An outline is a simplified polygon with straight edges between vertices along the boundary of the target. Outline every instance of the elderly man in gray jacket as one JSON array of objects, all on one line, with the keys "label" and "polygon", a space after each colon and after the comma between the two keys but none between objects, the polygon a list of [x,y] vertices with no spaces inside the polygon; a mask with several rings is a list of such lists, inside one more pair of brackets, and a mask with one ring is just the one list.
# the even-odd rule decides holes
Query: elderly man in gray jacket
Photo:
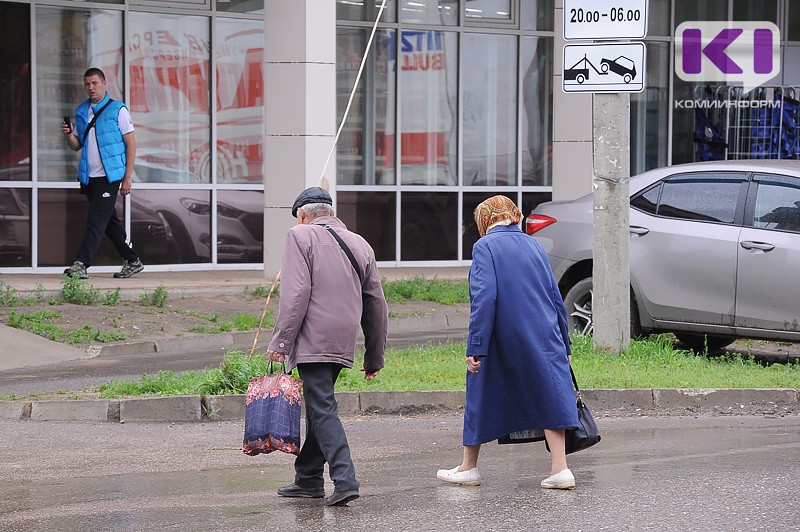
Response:
[{"label": "elderly man in gray jacket", "polygon": [[295,201],[291,212],[299,221],[285,236],[281,268],[279,311],[268,353],[270,360],[288,363],[288,370],[296,366],[303,382],[307,429],[305,441],[295,461],[295,483],[278,489],[278,495],[286,497],[321,498],[325,496],[323,475],[324,463],[328,463],[330,476],[334,484],[334,492],[324,501],[327,506],[342,506],[359,497],[359,486],[344,429],[338,415],[338,409],[334,394],[334,385],[341,369],[353,367],[359,323],[363,329],[365,341],[364,370],[366,381],[374,378],[383,366],[388,324],[388,311],[373,250],[362,237],[347,230],[343,222],[334,216],[330,193],[319,187],[312,187],[302,192]]}]

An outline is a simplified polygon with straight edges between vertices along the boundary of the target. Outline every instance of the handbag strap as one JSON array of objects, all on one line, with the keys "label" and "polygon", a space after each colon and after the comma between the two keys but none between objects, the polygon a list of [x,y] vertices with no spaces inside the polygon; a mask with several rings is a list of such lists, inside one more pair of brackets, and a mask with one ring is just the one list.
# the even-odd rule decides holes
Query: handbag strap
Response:
[{"label": "handbag strap", "polygon": [[89,123],[86,129],[83,134],[82,145],[85,144],[86,139],[90,130],[95,126],[96,121],[99,116],[110,104],[113,101],[110,97],[109,100],[98,110],[94,114],[92,119]]},{"label": "handbag strap", "polygon": [[328,225],[324,225],[324,228],[330,233],[331,233],[345,253],[357,274],[362,286],[364,281],[362,272],[352,252],[340,236]]},{"label": "handbag strap", "polygon": [[573,370],[571,364],[570,365],[570,370],[573,383],[576,392],[577,398],[578,400],[582,402],[582,398],[580,390]]}]

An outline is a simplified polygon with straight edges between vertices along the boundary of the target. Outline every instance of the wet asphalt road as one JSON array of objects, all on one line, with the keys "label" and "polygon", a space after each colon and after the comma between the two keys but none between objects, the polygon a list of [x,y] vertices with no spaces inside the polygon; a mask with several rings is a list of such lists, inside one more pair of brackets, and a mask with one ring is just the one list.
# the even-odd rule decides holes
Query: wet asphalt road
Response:
[{"label": "wet asphalt road", "polygon": [[369,416],[344,419],[362,487],[362,497],[347,508],[324,508],[319,500],[282,499],[275,494],[276,488],[292,480],[292,456],[277,453],[250,458],[240,452],[242,424],[230,422],[171,424],[58,423],[27,421],[0,421],[0,530],[173,530],[234,531],[265,530],[531,530],[798,530],[800,519],[800,417],[715,417],[599,418],[603,439],[598,446],[569,457],[579,486],[573,491],[540,490],[539,483],[547,474],[550,462],[542,444],[483,447],[479,464],[484,484],[473,488],[450,486],[435,479],[435,469],[455,466],[460,460],[461,414],[443,413],[416,417]]}]

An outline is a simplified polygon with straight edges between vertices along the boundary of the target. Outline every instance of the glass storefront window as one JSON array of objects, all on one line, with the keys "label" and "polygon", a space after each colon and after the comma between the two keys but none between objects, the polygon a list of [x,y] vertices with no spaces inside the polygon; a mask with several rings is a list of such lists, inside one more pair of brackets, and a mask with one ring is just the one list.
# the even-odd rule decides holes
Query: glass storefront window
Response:
[{"label": "glass storefront window", "polygon": [[786,0],[787,3],[786,8],[786,35],[784,39],[792,41],[800,41],[800,0]]},{"label": "glass storefront window", "polygon": [[31,181],[31,87],[30,8],[27,4],[0,2],[0,181]]},{"label": "glass storefront window", "polygon": [[[382,0],[337,0],[336,9],[337,19],[342,20],[369,21],[373,23],[379,12]],[[396,0],[387,0],[381,18],[381,22],[396,22],[396,15],[397,7]]]},{"label": "glass storefront window", "polygon": [[31,189],[0,188],[0,267],[31,267]]},{"label": "glass storefront window", "polygon": [[264,0],[216,0],[216,8],[218,12],[242,13],[263,14],[264,12]]},{"label": "glass storefront window", "polygon": [[519,4],[521,23],[522,28],[526,30],[554,31],[554,0],[520,0]]},{"label": "glass storefront window", "polygon": [[[36,50],[37,64],[37,108],[38,181],[72,182],[76,180],[79,154],[69,148],[60,127],[63,116],[68,115],[74,118],[75,108],[87,98],[83,85],[83,73],[90,67],[100,68],[105,74],[109,96],[116,100],[122,100],[123,89],[122,56],[122,12],[94,9],[90,11],[49,8],[36,8],[37,40]],[[138,117],[133,115],[135,125]]]},{"label": "glass storefront window", "polygon": [[[76,189],[38,189],[38,266],[68,266],[74,262],[85,231],[88,211],[88,203],[86,196],[79,194]],[[108,238],[104,238],[98,251],[93,260],[92,265],[116,265],[122,262]],[[117,214],[122,220],[123,214],[123,197],[119,194],[116,205]],[[135,247],[134,235],[130,234],[131,241]]]},{"label": "glass storefront window", "polygon": [[777,24],[778,0],[733,0],[732,20],[737,21],[769,21]]},{"label": "glass storefront window", "polygon": [[400,21],[406,23],[414,23],[436,25],[448,25],[453,26],[459,24],[459,11],[460,7],[459,2],[451,0],[400,0]]},{"label": "glass storefront window", "polygon": [[[348,184],[395,184],[395,137],[396,74],[395,59],[396,42],[394,30],[378,30],[376,34],[346,121],[337,145],[337,183],[341,185]],[[342,121],[358,72],[369,35],[369,30],[353,29],[341,29],[337,35],[337,127]]]},{"label": "glass storefront window", "polygon": [[[131,196],[131,242],[145,263],[178,264],[203,263],[211,262],[211,196],[209,191],[137,189]],[[162,235],[157,238],[152,238],[156,235]],[[263,217],[263,201],[261,205]]]},{"label": "glass storefront window", "polygon": [[504,21],[512,21],[512,0],[474,0],[466,4],[465,11],[466,18],[477,19],[482,19]]},{"label": "glass storefront window", "polygon": [[465,80],[470,80],[463,86],[463,182],[464,186],[479,185],[517,185],[516,159],[517,143],[517,40],[515,36],[478,34],[464,34],[462,60]]},{"label": "glass storefront window", "polygon": [[209,22],[208,17],[131,12],[129,16],[131,38],[127,48],[130,58],[130,107],[137,133],[137,154],[135,170],[138,181],[154,183],[210,183],[210,158],[209,73],[210,51]]},{"label": "glass storefront window", "polygon": [[523,97],[521,118],[522,122],[521,146],[522,168],[522,184],[528,186],[550,186],[552,182],[552,140],[553,60],[553,39],[549,37],[523,37],[521,49],[522,59],[522,93]]},{"label": "glass storefront window", "polygon": [[458,215],[458,193],[402,192],[401,197],[401,261],[412,261],[453,260],[457,259],[457,235],[459,226]]},{"label": "glass storefront window", "polygon": [[372,247],[377,261],[394,261],[396,253],[396,194],[392,192],[351,192],[343,191],[337,193],[336,204],[336,214],[346,225],[348,229],[361,235]]},{"label": "glass storefront window", "polygon": [[403,185],[457,185],[457,119],[458,47],[456,34],[432,30],[404,30],[401,35],[399,63],[400,75],[400,97],[401,177]]},{"label": "glass storefront window", "polygon": [[222,190],[217,192],[217,263],[262,263],[264,259],[263,252],[264,222],[264,193],[260,191],[238,191]]},{"label": "glass storefront window", "polygon": [[647,68],[645,88],[643,92],[631,94],[630,103],[631,127],[630,133],[631,143],[631,174],[634,175],[654,168],[667,166],[668,137],[664,133],[665,126],[668,122],[669,106],[669,64],[670,42],[647,42],[646,70]]},{"label": "glass storefront window", "polygon": [[727,14],[728,0],[695,0],[691,1],[681,0],[675,0],[675,28],[685,21],[722,21],[727,20]]},{"label": "glass storefront window", "polygon": [[217,183],[261,183],[263,179],[264,87],[263,65],[264,37],[264,22],[250,20],[217,18],[217,24],[215,52],[217,79],[216,101],[217,145]]}]

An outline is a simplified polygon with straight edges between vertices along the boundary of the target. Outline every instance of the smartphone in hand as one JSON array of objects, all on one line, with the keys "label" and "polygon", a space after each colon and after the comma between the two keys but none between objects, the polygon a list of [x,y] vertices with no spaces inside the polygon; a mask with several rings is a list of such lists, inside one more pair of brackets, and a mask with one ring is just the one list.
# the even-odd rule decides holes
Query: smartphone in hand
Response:
[{"label": "smartphone in hand", "polygon": [[72,127],[70,117],[67,115],[66,114],[63,118],[64,123],[66,124],[69,129],[70,132],[72,132]]}]

